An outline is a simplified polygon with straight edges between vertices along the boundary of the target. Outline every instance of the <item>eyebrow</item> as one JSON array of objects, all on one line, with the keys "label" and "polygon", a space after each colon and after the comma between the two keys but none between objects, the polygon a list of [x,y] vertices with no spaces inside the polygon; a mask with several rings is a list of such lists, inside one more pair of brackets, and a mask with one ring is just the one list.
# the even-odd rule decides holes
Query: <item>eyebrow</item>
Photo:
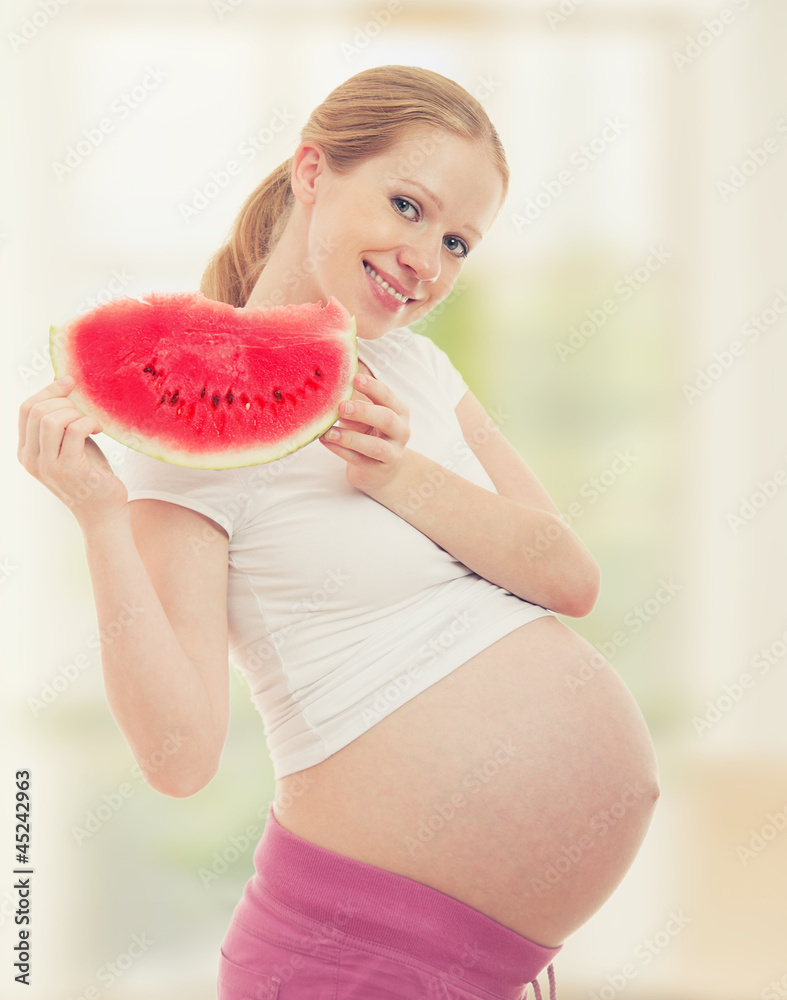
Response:
[{"label": "eyebrow", "polygon": [[[394,176],[390,179],[397,181],[403,181],[414,185],[418,187],[430,197],[437,206],[440,211],[444,211],[444,205],[437,195],[420,182],[411,178]],[[466,229],[474,234],[480,242],[482,239],[482,235],[475,227],[469,224],[465,224],[462,228]]]}]

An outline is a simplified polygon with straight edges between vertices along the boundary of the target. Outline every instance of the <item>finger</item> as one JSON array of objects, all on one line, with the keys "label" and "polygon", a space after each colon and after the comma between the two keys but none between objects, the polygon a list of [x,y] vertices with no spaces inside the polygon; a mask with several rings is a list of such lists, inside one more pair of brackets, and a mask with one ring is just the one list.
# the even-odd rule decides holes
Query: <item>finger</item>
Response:
[{"label": "finger", "polygon": [[326,441],[324,437],[320,437],[318,440],[329,450],[346,461],[353,461],[357,462],[358,458],[357,454],[350,450],[340,446],[338,443],[334,442]]},{"label": "finger", "polygon": [[348,417],[341,417],[335,426],[335,429],[342,430],[354,430],[363,433],[368,433],[371,429],[368,423],[360,420],[355,420]]},{"label": "finger", "polygon": [[[348,401],[344,400],[338,405],[340,426],[364,432],[368,430],[368,426],[360,420],[353,419],[343,413],[344,404]],[[355,404],[360,403],[371,403],[372,401],[369,397],[354,388],[349,401]],[[361,410],[356,410],[357,414]]]},{"label": "finger", "polygon": [[327,441],[322,438],[324,444],[332,449],[336,449],[343,457],[358,462],[358,455],[379,461],[390,461],[393,457],[393,447],[391,443],[379,437],[354,431],[346,431],[340,430],[340,438],[336,441]]},{"label": "finger", "polygon": [[356,375],[354,383],[360,391],[364,392],[371,398],[372,402],[388,407],[401,416],[409,412],[407,407],[392,391],[388,385],[373,377],[365,375],[366,381],[362,386],[358,384],[358,376]]},{"label": "finger", "polygon": [[21,432],[20,439],[19,456],[21,460],[35,460],[40,451],[40,430],[42,420],[50,414],[60,411],[79,413],[72,401],[64,397],[51,397],[37,402],[29,409],[27,421]]},{"label": "finger", "polygon": [[342,441],[328,441],[324,436],[319,438],[320,442],[329,450],[347,462],[358,463],[360,458],[357,452],[342,446]]},{"label": "finger", "polygon": [[70,421],[64,430],[59,456],[60,462],[76,462],[84,455],[86,439],[92,434],[101,432],[102,428],[97,418],[90,415],[84,416],[80,415],[77,419]]},{"label": "finger", "polygon": [[37,393],[27,399],[20,405],[19,418],[19,443],[20,449],[24,446],[27,426],[30,412],[33,406],[46,400],[65,397],[74,388],[74,379],[70,376],[63,376],[68,379],[67,384],[57,380],[50,383]]},{"label": "finger", "polygon": [[81,419],[83,415],[74,407],[70,408],[61,407],[47,412],[40,418],[38,451],[40,461],[46,464],[50,464],[57,460],[59,456],[64,434],[69,425]]},{"label": "finger", "polygon": [[369,433],[369,428],[375,429],[391,438],[395,438],[402,422],[402,418],[387,405],[378,405],[371,403],[360,403],[353,401],[353,414],[348,417],[344,416],[343,405],[339,407],[342,419],[357,425],[351,429],[361,430],[365,433]]}]

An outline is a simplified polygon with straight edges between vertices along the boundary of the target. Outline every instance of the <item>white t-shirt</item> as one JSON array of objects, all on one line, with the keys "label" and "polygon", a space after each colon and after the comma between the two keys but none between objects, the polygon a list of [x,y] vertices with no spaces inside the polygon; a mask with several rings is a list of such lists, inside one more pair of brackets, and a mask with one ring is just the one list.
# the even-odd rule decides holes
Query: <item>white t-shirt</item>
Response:
[{"label": "white t-shirt", "polygon": [[[276,779],[324,760],[492,643],[527,622],[555,612],[526,601],[479,576],[398,515],[346,482],[346,462],[316,440],[277,461],[255,466],[218,471],[186,469],[128,450],[118,474],[128,487],[130,499],[159,498],[199,511],[221,525],[229,535],[228,609],[231,659],[249,683],[253,702],[261,714]],[[427,337],[399,327],[375,341],[357,339],[358,358],[410,408],[409,447],[494,493],[493,483],[463,437],[454,409],[468,387],[446,354]]]}]

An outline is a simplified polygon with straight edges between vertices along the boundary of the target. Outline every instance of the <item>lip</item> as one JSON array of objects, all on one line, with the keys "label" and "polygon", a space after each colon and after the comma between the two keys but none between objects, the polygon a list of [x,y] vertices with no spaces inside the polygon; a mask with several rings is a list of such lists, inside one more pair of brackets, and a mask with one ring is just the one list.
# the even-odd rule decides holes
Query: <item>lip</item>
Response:
[{"label": "lip", "polygon": [[[384,281],[385,281],[398,293],[408,297],[409,301],[414,301],[414,297],[409,290],[400,284],[391,276],[382,270],[376,265],[372,264],[370,260],[363,259],[362,264],[368,263]],[[405,305],[409,303],[399,303]]]}]

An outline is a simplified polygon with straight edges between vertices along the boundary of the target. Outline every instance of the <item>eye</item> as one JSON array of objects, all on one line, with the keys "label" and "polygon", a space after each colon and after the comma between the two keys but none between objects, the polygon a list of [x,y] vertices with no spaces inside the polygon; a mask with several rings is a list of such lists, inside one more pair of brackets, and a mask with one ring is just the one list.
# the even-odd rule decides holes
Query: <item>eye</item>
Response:
[{"label": "eye", "polygon": [[[469,250],[468,245],[462,240],[454,236],[446,236],[444,242],[444,244],[451,254],[456,257],[461,259],[467,257]],[[417,221],[416,219],[405,214],[407,208],[411,209],[418,214],[418,210],[414,204],[408,199],[403,197],[394,197],[390,199],[397,212],[409,221]],[[405,206],[405,211],[400,208],[401,204]]]},{"label": "eye", "polygon": [[416,211],[415,207],[408,199],[401,197],[395,197],[391,199],[392,204],[396,207],[398,213],[413,221],[412,217],[405,215],[405,212],[400,210],[398,206],[400,205],[404,205]]},{"label": "eye", "polygon": [[[456,257],[463,258],[467,256],[469,252],[468,246],[460,239],[454,236],[447,236],[444,242],[451,253]],[[456,254],[455,250],[448,246],[448,241],[453,241],[454,245],[462,251]]]}]

